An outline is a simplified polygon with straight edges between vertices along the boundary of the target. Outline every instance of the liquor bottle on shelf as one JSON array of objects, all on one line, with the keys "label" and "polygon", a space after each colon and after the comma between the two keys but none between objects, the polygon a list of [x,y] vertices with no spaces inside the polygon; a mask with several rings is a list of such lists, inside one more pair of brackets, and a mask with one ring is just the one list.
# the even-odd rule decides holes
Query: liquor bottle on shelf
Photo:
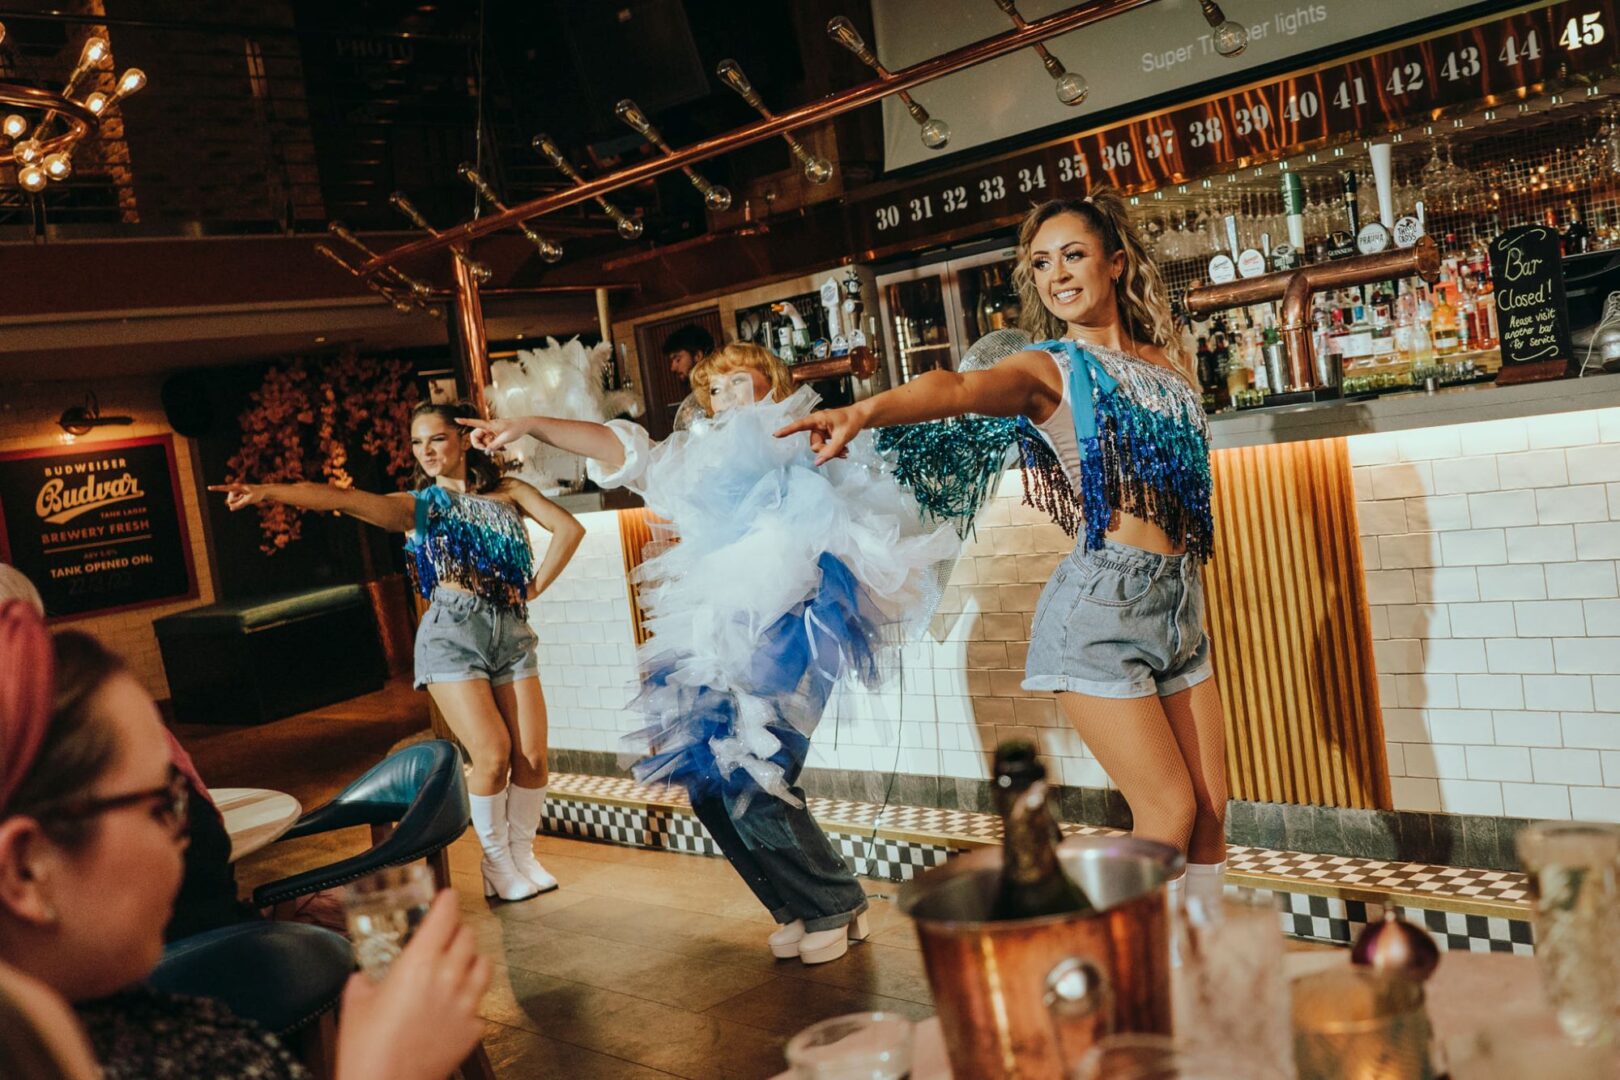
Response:
[{"label": "liquor bottle on shelf", "polygon": [[1367,317],[1365,307],[1358,302],[1351,309],[1351,322],[1341,341],[1341,352],[1346,368],[1367,366],[1372,361],[1373,343],[1373,327]]},{"label": "liquor bottle on shelf", "polygon": [[1050,795],[1045,769],[1032,742],[1011,739],[996,748],[993,770],[993,797],[1004,824],[1002,878],[991,915],[992,920],[1022,919],[1092,910],[1093,905],[1080,886],[1064,870],[1056,848],[1062,835],[1049,803]]},{"label": "liquor bottle on shelf", "polygon": [[1396,360],[1396,345],[1394,333],[1394,326],[1389,316],[1387,307],[1375,307],[1373,312],[1371,337],[1372,351],[1371,356],[1373,364],[1384,365],[1392,363]]},{"label": "liquor bottle on shelf", "polygon": [[1198,376],[1202,393],[1204,410],[1208,413],[1215,413],[1218,408],[1217,385],[1220,381],[1214,360],[1214,355],[1210,348],[1208,338],[1199,335],[1195,353]]},{"label": "liquor bottle on shelf", "polygon": [[1431,333],[1434,352],[1438,357],[1446,357],[1454,354],[1460,349],[1456,310],[1448,296],[1453,290],[1452,283],[1443,277],[1435,289]]},{"label": "liquor bottle on shelf", "polygon": [[1566,256],[1586,253],[1590,248],[1591,231],[1583,219],[1580,209],[1574,201],[1570,201],[1567,206],[1570,221],[1563,234],[1564,253]]}]

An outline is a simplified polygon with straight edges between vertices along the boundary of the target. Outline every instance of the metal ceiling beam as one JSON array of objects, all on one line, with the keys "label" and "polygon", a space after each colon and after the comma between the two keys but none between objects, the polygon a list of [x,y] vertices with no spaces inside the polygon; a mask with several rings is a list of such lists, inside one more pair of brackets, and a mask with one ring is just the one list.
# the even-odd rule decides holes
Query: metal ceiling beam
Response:
[{"label": "metal ceiling beam", "polygon": [[453,227],[378,255],[359,267],[361,275],[372,275],[397,262],[469,242],[538,217],[754,143],[875,103],[884,97],[977,64],[983,63],[1147,4],[1154,0],[1094,0],[1056,13],[1007,32],[987,38],[822,99],[693,144],[668,155],[658,156],[568,189],[516,205],[507,210]]}]

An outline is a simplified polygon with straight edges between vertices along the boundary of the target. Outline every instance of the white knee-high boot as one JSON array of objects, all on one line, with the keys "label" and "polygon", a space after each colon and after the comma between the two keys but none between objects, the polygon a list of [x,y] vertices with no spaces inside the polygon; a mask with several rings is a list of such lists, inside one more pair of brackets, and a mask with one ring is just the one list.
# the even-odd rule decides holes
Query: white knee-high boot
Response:
[{"label": "white knee-high boot", "polygon": [[538,889],[515,867],[508,844],[508,792],[504,790],[494,796],[469,795],[472,822],[483,852],[481,868],[485,896],[497,896],[506,901],[525,900],[538,894]]},{"label": "white knee-high boot", "polygon": [[547,787],[527,788],[513,783],[507,789],[508,845],[515,868],[542,892],[548,892],[558,887],[557,879],[543,867],[536,857],[533,846],[541,822]]}]

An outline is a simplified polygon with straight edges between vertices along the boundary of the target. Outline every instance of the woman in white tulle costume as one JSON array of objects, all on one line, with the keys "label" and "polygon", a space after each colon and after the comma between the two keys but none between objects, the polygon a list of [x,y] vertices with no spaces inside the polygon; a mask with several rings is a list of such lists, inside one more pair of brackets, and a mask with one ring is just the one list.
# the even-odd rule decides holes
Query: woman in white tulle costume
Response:
[{"label": "woman in white tulle costume", "polygon": [[773,432],[812,411],[818,396],[808,388],[794,390],[786,367],[764,348],[736,342],[709,356],[692,374],[692,387],[709,417],[655,445],[639,425],[620,420],[604,424],[540,417],[467,422],[480,448],[497,449],[526,434],[590,459],[589,474],[602,487],[624,486],[640,494],[673,534],[655,540],[636,578],[651,637],[639,652],[643,688],[633,707],[648,724],[627,738],[637,780],[680,783],[720,849],[781,926],[768,940],[774,955],[814,964],[836,959],[865,934],[865,893],[814,820],[796,783],[812,732],[838,679],[846,675],[875,683],[885,645],[898,644],[908,623],[922,611],[930,566],[958,550],[952,529],[925,525],[916,501],[883,469],[870,442],[852,446],[849,458],[817,471],[807,440],[775,440]]}]

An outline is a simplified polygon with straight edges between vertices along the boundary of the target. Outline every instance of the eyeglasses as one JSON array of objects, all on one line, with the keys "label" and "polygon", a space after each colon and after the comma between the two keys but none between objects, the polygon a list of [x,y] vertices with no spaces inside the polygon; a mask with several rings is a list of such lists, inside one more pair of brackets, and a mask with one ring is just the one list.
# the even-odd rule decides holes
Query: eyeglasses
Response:
[{"label": "eyeglasses", "polygon": [[176,839],[185,834],[189,818],[190,785],[185,775],[176,766],[170,765],[168,782],[161,786],[117,795],[78,800],[58,808],[50,809],[38,816],[45,820],[83,820],[115,810],[147,803],[153,804],[154,817],[167,827]]}]

